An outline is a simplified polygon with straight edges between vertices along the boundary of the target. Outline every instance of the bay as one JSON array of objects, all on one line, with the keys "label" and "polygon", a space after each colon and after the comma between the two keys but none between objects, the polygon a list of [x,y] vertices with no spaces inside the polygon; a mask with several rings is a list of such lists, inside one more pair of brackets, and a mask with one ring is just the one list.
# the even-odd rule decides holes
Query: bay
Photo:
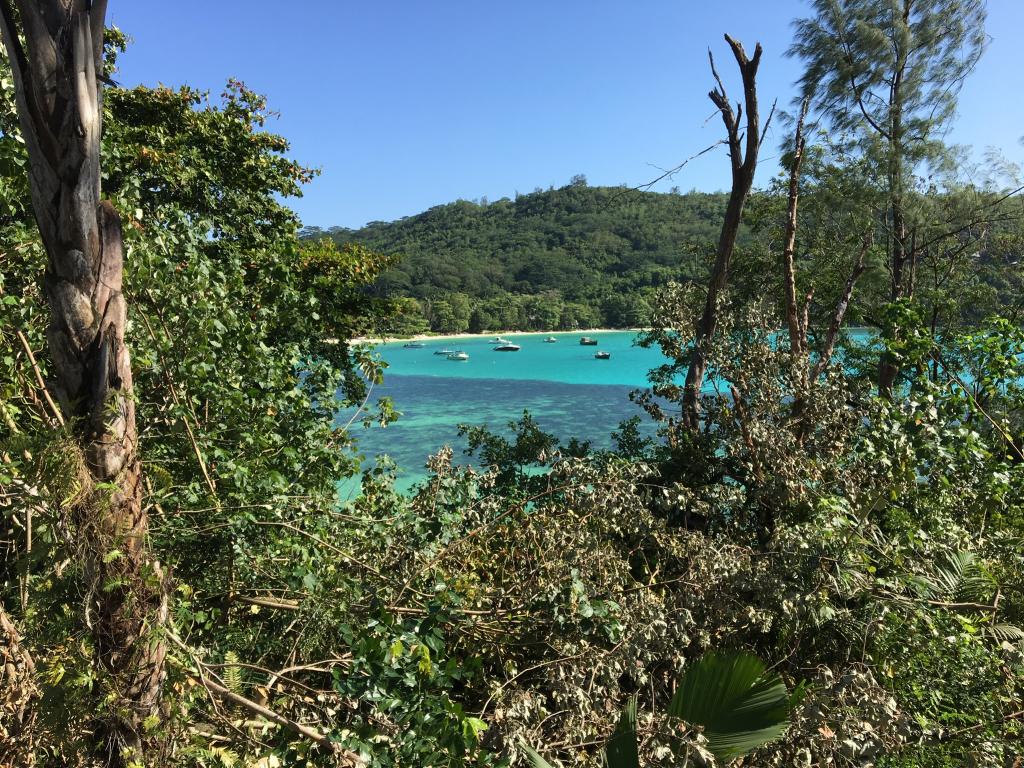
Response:
[{"label": "bay", "polygon": [[[426,477],[424,460],[446,444],[452,446],[460,463],[472,463],[464,453],[465,441],[458,436],[458,424],[484,425],[500,434],[510,434],[506,424],[528,411],[542,429],[567,442],[571,437],[590,441],[596,449],[613,447],[611,435],[622,421],[639,414],[645,434],[654,434],[654,424],[628,396],[632,390],[648,387],[646,372],[665,360],[657,350],[633,346],[637,333],[630,331],[588,333],[599,342],[597,346],[580,346],[580,333],[513,334],[502,337],[522,347],[519,352],[495,352],[493,337],[445,338],[425,341],[422,348],[404,348],[404,341],[378,345],[376,351],[387,364],[384,384],[374,388],[371,398],[391,397],[401,417],[384,429],[376,427],[357,433],[359,450],[367,467],[377,455],[385,454],[398,465],[397,488],[405,491]],[[442,350],[465,351],[470,360],[456,361],[435,353]],[[358,483],[346,482],[341,487],[343,499],[358,492]],[[596,351],[610,352],[610,360],[595,359]],[[545,343],[548,336],[559,339],[556,343]],[[339,414],[339,421],[347,420],[347,415]]]},{"label": "bay", "polygon": [[[493,337],[441,338],[424,341],[421,348],[406,348],[402,341],[376,345],[376,351],[387,365],[384,384],[374,388],[371,398],[390,397],[402,416],[388,427],[360,430],[356,436],[365,469],[380,455],[386,455],[397,464],[397,489],[406,491],[426,477],[424,461],[446,444],[453,448],[457,463],[469,464],[472,460],[464,454],[465,440],[458,436],[458,424],[481,425],[508,436],[508,423],[528,411],[542,429],[566,442],[571,438],[590,441],[595,449],[612,448],[612,433],[624,419],[639,415],[642,434],[653,436],[657,427],[629,397],[631,391],[648,388],[647,372],[666,362],[659,350],[635,347],[636,331],[601,331],[586,333],[599,342],[596,346],[580,346],[581,332],[513,334],[502,337],[522,348],[517,352],[496,352]],[[341,482],[342,499],[358,494],[358,479]],[[470,359],[456,362],[436,351],[464,351]],[[861,328],[847,331],[860,343],[869,343],[870,334]],[[610,359],[600,360],[593,357],[598,350],[610,353]],[[348,421],[352,414],[339,414],[339,424]],[[714,391],[715,383],[708,381],[704,390]],[[555,337],[558,342],[546,343],[546,337]]]}]

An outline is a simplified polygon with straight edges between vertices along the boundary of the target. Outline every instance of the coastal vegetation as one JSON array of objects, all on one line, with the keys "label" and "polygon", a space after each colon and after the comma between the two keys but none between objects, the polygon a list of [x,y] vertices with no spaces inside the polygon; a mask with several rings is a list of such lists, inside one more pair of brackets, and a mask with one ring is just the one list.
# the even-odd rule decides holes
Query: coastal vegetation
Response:
[{"label": "coastal vegetation", "polygon": [[[661,193],[621,187],[594,187],[579,178],[562,187],[495,201],[457,201],[393,222],[373,222],[358,230],[304,228],[302,241],[331,240],[340,246],[355,244],[393,257],[393,263],[372,286],[373,295],[391,301],[400,312],[378,329],[384,335],[479,333],[498,330],[551,331],[597,328],[636,328],[649,326],[656,295],[670,283],[706,283],[712,244],[716,242],[727,201],[726,193],[678,192]],[[928,272],[915,280],[915,291],[935,296],[927,311],[937,324],[976,323],[995,312],[1014,312],[1019,302],[1019,227],[1011,200],[999,200],[1013,177],[989,178],[1003,169],[995,163],[976,169],[986,183],[955,177],[914,187],[906,193],[921,243],[925,242],[914,268]],[[820,299],[809,308],[817,322],[827,324],[822,303],[841,293],[872,211],[882,207],[876,170],[851,154],[832,132],[812,128],[801,181],[800,242],[794,261],[810,270],[805,293],[813,277]],[[753,191],[736,242],[740,258],[731,270],[742,278],[733,289],[751,292],[778,291],[772,270],[781,248],[788,180],[782,176]],[[857,300],[849,307],[850,323],[874,325],[878,307],[888,302],[889,279],[880,238],[867,252]],[[938,297],[952,293],[962,297],[951,303]]]},{"label": "coastal vegetation", "polygon": [[617,328],[640,327],[648,320],[650,302],[657,288],[683,275],[697,279],[706,273],[701,250],[715,237],[725,205],[724,195],[712,193],[662,194],[631,189],[589,186],[582,176],[562,187],[495,201],[457,201],[393,223],[373,222],[360,229],[304,230],[306,238],[328,237],[338,244],[353,243],[401,257],[375,284],[377,294],[401,301],[404,311],[400,330],[452,333],[492,330],[567,330],[602,327]]},{"label": "coastal vegetation", "polygon": [[[288,141],[266,129],[267,102],[235,80],[217,97],[186,88],[108,87],[126,38],[104,27],[106,3],[0,1],[0,409],[0,763],[21,766],[657,766],[1015,766],[1024,756],[1024,368],[1019,259],[1024,247],[1020,170],[996,161],[970,182],[942,137],[983,47],[984,5],[977,0],[819,0],[797,25],[793,53],[808,71],[790,114],[778,175],[756,190],[752,178],[770,111],[757,92],[761,47],[715,42],[709,96],[724,125],[723,194],[659,194],[584,183],[489,203],[464,201],[363,230],[303,231],[287,203],[315,173],[290,159]],[[652,439],[634,419],[618,426],[610,450],[548,435],[527,413],[505,433],[468,422],[461,428],[483,469],[456,466],[449,446],[424,457],[429,476],[408,494],[396,491],[394,468],[384,459],[363,472],[359,496],[341,504],[337,482],[358,473],[358,432],[387,426],[402,408],[371,393],[388,371],[356,338],[379,333],[591,326],[646,327],[639,340],[664,358],[634,398],[657,429]],[[853,344],[843,327],[869,325],[878,343]]]}]

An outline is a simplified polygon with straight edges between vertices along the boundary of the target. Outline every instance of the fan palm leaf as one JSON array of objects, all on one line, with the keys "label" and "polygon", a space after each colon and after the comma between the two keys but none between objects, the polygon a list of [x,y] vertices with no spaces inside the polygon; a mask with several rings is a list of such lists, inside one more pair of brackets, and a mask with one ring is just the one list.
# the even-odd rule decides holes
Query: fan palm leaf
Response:
[{"label": "fan palm leaf", "polygon": [[728,655],[710,654],[688,666],[671,701],[668,714],[689,724],[702,726],[710,750],[719,760],[727,761],[744,754],[782,735],[788,726],[790,711],[799,693],[790,696],[783,681],[778,675],[767,673],[765,666],[757,657],[743,652]]}]

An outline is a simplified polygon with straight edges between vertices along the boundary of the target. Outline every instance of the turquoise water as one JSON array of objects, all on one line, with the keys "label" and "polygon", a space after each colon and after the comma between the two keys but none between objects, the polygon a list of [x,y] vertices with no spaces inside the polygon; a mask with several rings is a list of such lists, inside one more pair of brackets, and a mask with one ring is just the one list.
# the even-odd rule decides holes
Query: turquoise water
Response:
[{"label": "turquoise water", "polygon": [[[503,337],[523,347],[517,352],[494,352],[492,338],[446,339],[424,342],[424,348],[406,349],[401,342],[378,345],[377,351],[388,364],[384,384],[375,388],[370,400],[389,395],[402,416],[386,429],[359,430],[359,448],[369,464],[377,454],[387,454],[398,466],[398,485],[403,491],[425,477],[424,460],[444,445],[451,445],[461,463],[472,463],[463,453],[466,444],[457,434],[458,424],[486,425],[496,432],[507,433],[507,423],[528,410],[542,429],[567,442],[572,437],[591,441],[596,448],[612,447],[611,434],[624,419],[640,414],[645,431],[652,435],[655,428],[639,407],[629,400],[630,391],[647,386],[646,371],[665,361],[657,350],[634,348],[635,332],[605,332],[588,334],[599,341],[598,346],[579,346],[579,334],[511,334]],[[461,350],[471,355],[469,361],[459,362],[433,352],[440,349]],[[595,360],[596,351],[611,352],[610,360]],[[355,493],[357,484],[345,483],[343,495]],[[558,343],[544,343],[548,335],[558,337]]]},{"label": "turquoise water", "polygon": [[[656,349],[644,349],[632,346],[637,333],[630,331],[588,333],[599,342],[597,346],[579,346],[580,333],[572,333],[507,335],[502,337],[521,346],[520,352],[494,352],[492,338],[444,339],[425,342],[423,349],[405,349],[402,341],[381,345],[377,348],[389,366],[386,375],[423,376],[464,379],[530,380],[578,384],[642,387],[647,385],[646,372],[665,360]],[[471,359],[463,362],[453,361],[433,352],[444,349],[461,350],[469,354]],[[611,360],[596,360],[593,355],[598,351],[611,352]],[[557,337],[558,343],[544,343],[547,336]]]},{"label": "turquoise water", "polygon": [[[541,428],[566,442],[572,437],[591,441],[595,448],[612,448],[611,434],[624,419],[639,415],[644,434],[653,435],[656,427],[641,409],[629,400],[630,391],[648,387],[647,371],[666,362],[659,350],[634,347],[635,331],[588,333],[599,342],[597,346],[579,346],[580,333],[513,334],[503,337],[521,346],[519,352],[495,352],[492,337],[465,339],[447,338],[425,342],[422,348],[406,349],[401,341],[377,346],[377,351],[388,366],[384,384],[375,388],[370,400],[389,395],[402,417],[385,429],[360,430],[357,437],[367,467],[378,454],[387,454],[398,466],[398,487],[405,491],[425,477],[424,460],[444,445],[452,446],[460,463],[472,463],[463,453],[465,441],[458,437],[458,424],[485,425],[496,432],[508,434],[507,423],[528,410]],[[442,349],[464,351],[471,357],[466,362],[454,361],[433,353]],[[354,481],[343,484],[343,496],[357,493],[358,483]],[[868,343],[869,333],[858,329],[848,332]],[[597,350],[610,352],[610,360],[595,360]],[[557,343],[543,342],[550,334],[558,339]],[[705,390],[714,390],[714,382],[707,382]],[[347,421],[349,415],[339,413],[339,421]]]}]

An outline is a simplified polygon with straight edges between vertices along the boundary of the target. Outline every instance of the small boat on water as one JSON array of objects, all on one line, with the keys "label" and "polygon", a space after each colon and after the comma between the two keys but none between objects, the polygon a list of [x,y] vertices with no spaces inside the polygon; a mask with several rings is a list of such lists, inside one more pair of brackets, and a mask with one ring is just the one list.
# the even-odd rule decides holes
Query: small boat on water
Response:
[{"label": "small boat on water", "polygon": [[599,343],[597,340],[590,337],[585,336],[580,338],[579,344],[585,346],[595,346]]},{"label": "small boat on water", "polygon": [[455,351],[448,354],[447,359],[455,361],[465,361],[469,360],[469,355],[463,351]]},{"label": "small boat on water", "polygon": [[444,349],[439,350],[435,350],[433,354],[438,355],[448,356],[454,354],[456,350]]},{"label": "small boat on water", "polygon": [[544,343],[557,343],[558,339],[554,336],[550,336],[544,339]]},{"label": "small boat on water", "polygon": [[599,351],[593,356],[597,359],[602,360],[606,360],[610,359],[610,353],[606,351]]},{"label": "small boat on water", "polygon": [[522,348],[518,345],[507,342],[500,345],[494,347],[493,351],[508,352],[517,352]]},{"label": "small boat on water", "polygon": [[509,340],[505,339],[501,337],[497,337],[492,343],[499,345],[509,345],[513,343]]},{"label": "small boat on water", "polygon": [[411,341],[404,344],[402,348],[415,349],[424,348],[425,344],[421,342],[415,341]]}]

